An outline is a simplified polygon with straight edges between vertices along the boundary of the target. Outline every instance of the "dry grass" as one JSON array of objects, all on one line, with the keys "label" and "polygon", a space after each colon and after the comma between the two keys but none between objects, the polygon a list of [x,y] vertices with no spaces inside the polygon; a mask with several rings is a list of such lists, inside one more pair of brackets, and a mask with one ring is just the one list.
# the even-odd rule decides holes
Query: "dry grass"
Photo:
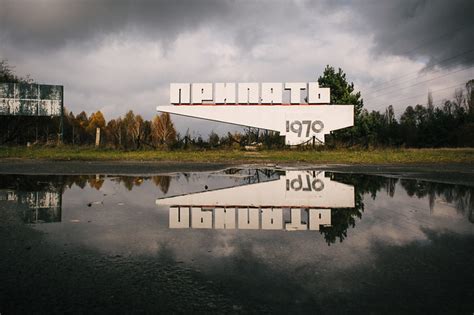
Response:
[{"label": "dry grass", "polygon": [[235,162],[249,163],[258,162],[285,162],[330,163],[369,164],[445,163],[465,163],[470,164],[474,162],[474,148],[444,149],[377,149],[373,150],[347,149],[307,151],[285,150],[272,150],[252,152],[237,150],[186,151],[182,150],[172,151],[149,150],[135,151],[128,151],[82,147],[63,146],[54,148],[48,147],[37,147],[33,148],[19,147],[0,147],[0,158],[14,158],[60,160],[92,160],[105,161],[109,160],[134,161],[158,161]]}]

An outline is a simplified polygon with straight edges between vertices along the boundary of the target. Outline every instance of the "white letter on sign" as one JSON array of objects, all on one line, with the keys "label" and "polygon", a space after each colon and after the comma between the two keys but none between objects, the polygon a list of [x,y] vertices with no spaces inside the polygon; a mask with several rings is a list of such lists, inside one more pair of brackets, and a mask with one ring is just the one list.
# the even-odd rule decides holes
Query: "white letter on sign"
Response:
[{"label": "white letter on sign", "polygon": [[259,209],[253,208],[238,208],[238,228],[241,229],[259,229]]},{"label": "white letter on sign", "polygon": [[235,208],[215,208],[214,212],[214,216],[215,220],[214,225],[216,229],[235,229],[236,225],[236,215]]},{"label": "white letter on sign", "polygon": [[215,103],[218,104],[235,104],[236,102],[236,88],[235,83],[215,83]]},{"label": "white letter on sign", "polygon": [[301,90],[307,89],[306,88],[306,83],[285,83],[285,90],[290,90],[290,103],[293,104],[299,104],[300,102]]},{"label": "white letter on sign", "polygon": [[189,228],[189,216],[190,218],[189,212],[189,208],[187,207],[170,207],[169,218],[169,227],[172,228]]},{"label": "white letter on sign", "polygon": [[213,99],[212,87],[212,83],[193,83],[192,86],[192,103],[195,104],[202,104],[204,100],[205,101],[212,101]]},{"label": "white letter on sign", "polygon": [[309,222],[310,230],[318,230],[320,229],[320,225],[330,225],[331,223],[331,210],[329,209],[310,209],[309,212]]},{"label": "white letter on sign", "polygon": [[267,209],[262,209],[262,229],[269,230],[273,230],[282,229],[283,227],[283,213],[281,208],[269,208]]},{"label": "white letter on sign", "polygon": [[303,230],[307,230],[307,224],[303,222],[302,223],[301,213],[301,209],[290,209],[291,216],[291,220],[290,222],[285,224],[285,229],[290,231]]},{"label": "white letter on sign", "polygon": [[190,84],[188,83],[171,83],[170,86],[170,103],[173,104],[189,104],[190,102]]},{"label": "white letter on sign", "polygon": [[239,83],[238,86],[238,100],[240,104],[258,104],[259,100],[259,84],[257,83]]},{"label": "white letter on sign", "polygon": [[329,104],[330,102],[330,88],[320,88],[318,83],[316,82],[311,82],[309,83],[308,84],[308,104]]},{"label": "white letter on sign", "polygon": [[281,104],[282,102],[282,83],[262,83],[261,94],[262,104]]},{"label": "white letter on sign", "polygon": [[191,227],[194,228],[205,228],[209,229],[212,228],[213,214],[211,209],[207,209],[196,207],[192,207],[191,210]]}]

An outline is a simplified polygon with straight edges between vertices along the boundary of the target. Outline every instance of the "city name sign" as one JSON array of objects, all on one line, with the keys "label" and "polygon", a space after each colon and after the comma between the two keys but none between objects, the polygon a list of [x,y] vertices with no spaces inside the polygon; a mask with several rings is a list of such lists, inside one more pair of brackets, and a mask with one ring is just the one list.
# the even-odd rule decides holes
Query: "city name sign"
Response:
[{"label": "city name sign", "polygon": [[317,82],[302,83],[298,83],[234,83],[174,83],[170,84],[170,103],[175,105],[184,104],[201,104],[214,102],[216,104],[282,104],[284,91],[289,91],[289,103],[294,104],[301,104],[302,96],[302,91],[305,91],[303,100],[307,100],[307,104],[326,104],[330,103],[330,88],[321,88]]},{"label": "city name sign", "polygon": [[[354,116],[354,105],[329,105],[330,99],[330,89],[322,87],[316,82],[300,83],[185,83],[170,83],[170,101],[172,105],[158,106],[157,111],[220,122],[275,131],[285,138],[285,143],[289,145],[297,145],[309,142],[324,143],[326,134],[338,129],[353,126]],[[287,92],[288,103],[282,104]]]}]

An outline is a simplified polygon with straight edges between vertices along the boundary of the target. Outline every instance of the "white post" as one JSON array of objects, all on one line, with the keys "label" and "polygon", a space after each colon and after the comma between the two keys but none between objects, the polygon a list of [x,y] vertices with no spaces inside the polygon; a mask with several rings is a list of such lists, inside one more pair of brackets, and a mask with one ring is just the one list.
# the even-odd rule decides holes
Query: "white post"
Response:
[{"label": "white post", "polygon": [[95,146],[98,147],[99,147],[100,143],[100,128],[96,128],[96,137]]}]

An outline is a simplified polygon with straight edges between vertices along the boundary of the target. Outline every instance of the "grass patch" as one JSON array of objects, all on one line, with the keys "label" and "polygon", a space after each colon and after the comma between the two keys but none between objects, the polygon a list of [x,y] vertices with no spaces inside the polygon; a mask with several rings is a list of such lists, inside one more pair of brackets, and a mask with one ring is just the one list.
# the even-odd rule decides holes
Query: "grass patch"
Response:
[{"label": "grass patch", "polygon": [[51,160],[117,161],[176,161],[199,162],[235,162],[250,163],[275,162],[336,163],[359,164],[398,164],[421,163],[465,163],[470,164],[474,163],[474,148],[450,149],[378,149],[371,150],[349,149],[307,151],[289,150],[274,150],[250,152],[237,150],[186,151],[182,150],[172,151],[149,150],[135,151],[127,151],[108,149],[99,149],[87,147],[80,147],[64,146],[62,147],[35,147],[31,148],[21,147],[0,147],[0,158],[40,159]]}]

